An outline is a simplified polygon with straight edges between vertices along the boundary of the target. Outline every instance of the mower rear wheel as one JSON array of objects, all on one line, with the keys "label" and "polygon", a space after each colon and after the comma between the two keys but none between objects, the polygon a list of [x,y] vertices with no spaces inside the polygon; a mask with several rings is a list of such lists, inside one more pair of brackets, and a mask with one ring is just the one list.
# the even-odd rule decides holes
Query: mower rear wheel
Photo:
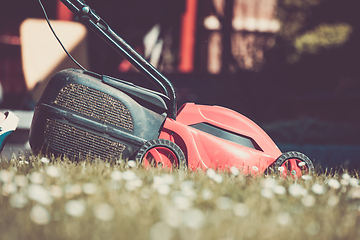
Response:
[{"label": "mower rear wheel", "polygon": [[311,160],[304,154],[299,152],[294,151],[288,152],[282,154],[275,162],[275,171],[281,173],[279,174],[285,177],[289,175],[295,177],[299,178],[300,177],[304,174],[309,174],[309,175],[314,173],[314,166]]},{"label": "mower rear wheel", "polygon": [[153,166],[156,167],[168,168],[168,169],[184,167],[185,165],[186,159],[184,154],[180,147],[175,143],[165,139],[155,139],[147,142],[140,148],[135,158],[136,161],[141,163],[145,167]]}]

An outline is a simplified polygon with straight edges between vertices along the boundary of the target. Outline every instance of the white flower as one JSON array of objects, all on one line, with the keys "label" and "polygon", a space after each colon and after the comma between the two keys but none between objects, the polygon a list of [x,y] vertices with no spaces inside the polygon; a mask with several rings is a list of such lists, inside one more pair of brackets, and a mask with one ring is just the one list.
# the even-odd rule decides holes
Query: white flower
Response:
[{"label": "white flower", "polygon": [[77,184],[72,184],[74,185],[69,184],[65,186],[65,190],[67,194],[71,197],[73,195],[78,195],[82,193],[82,190],[81,185]]},{"label": "white flower", "polygon": [[161,184],[161,185],[157,187],[157,192],[161,195],[165,195],[169,194],[171,190],[170,186],[165,184]]},{"label": "white flower", "polygon": [[142,180],[137,178],[135,178],[135,179],[127,181],[125,185],[125,187],[128,191],[132,191],[137,189],[138,188],[142,186]]},{"label": "white flower", "polygon": [[290,225],[292,221],[291,215],[287,212],[280,212],[277,216],[277,221],[279,225],[286,226]]},{"label": "white flower", "polygon": [[337,205],[339,201],[339,197],[334,195],[330,196],[327,202],[327,203],[329,206],[333,206]]},{"label": "white flower", "polygon": [[166,185],[171,185],[173,184],[175,180],[173,175],[167,174],[165,174],[161,176],[163,183],[168,184]]},{"label": "white flower", "polygon": [[76,184],[72,185],[71,191],[74,195],[78,195],[82,193],[82,188],[80,184]]},{"label": "white flower", "polygon": [[213,169],[208,168],[206,172],[206,175],[213,180],[218,183],[221,183],[223,181],[223,177],[215,172]]},{"label": "white flower", "polygon": [[335,189],[339,189],[341,186],[338,180],[334,179],[330,179],[328,182],[328,184],[331,188]]},{"label": "white flower", "polygon": [[205,216],[203,212],[199,209],[190,209],[186,211],[185,212],[183,216],[183,221],[186,226],[193,229],[199,229],[204,225],[205,221]]},{"label": "white flower", "polygon": [[91,195],[96,193],[97,191],[97,185],[93,183],[85,183],[84,185],[83,183],[82,190],[85,194]]},{"label": "white flower", "polygon": [[344,178],[340,180],[340,184],[344,186],[350,185],[349,184],[349,179],[346,179]]},{"label": "white flower", "polygon": [[312,180],[313,177],[309,175],[303,175],[302,178],[304,180]]},{"label": "white flower", "polygon": [[47,158],[46,157],[42,157],[40,160],[41,162],[45,164],[49,164],[50,162],[51,161]]},{"label": "white flower", "polygon": [[310,195],[306,195],[308,196],[304,196],[301,200],[302,204],[307,207],[311,207],[315,205],[315,201],[316,201],[314,196]]},{"label": "white flower", "polygon": [[46,168],[46,174],[51,177],[56,178],[60,177],[60,171],[56,166],[52,165]]},{"label": "white flower", "polygon": [[19,193],[16,193],[12,195],[11,196],[9,200],[10,203],[12,207],[16,208],[20,208],[24,207],[27,203],[28,201],[27,197],[23,194]]},{"label": "white flower", "polygon": [[121,181],[122,179],[122,175],[121,171],[117,170],[116,170],[112,172],[111,175],[111,179],[115,181]]},{"label": "white flower", "polygon": [[181,195],[177,195],[172,198],[172,201],[176,208],[180,209],[181,210],[185,210],[191,207],[192,203],[187,197]]},{"label": "white flower", "polygon": [[266,198],[270,199],[273,198],[273,191],[271,189],[265,188],[260,190],[262,191],[260,192],[263,197]]},{"label": "white flower", "polygon": [[45,190],[41,185],[35,184],[31,184],[28,188],[28,197],[33,200],[34,200],[43,205],[51,205],[53,202],[53,200],[51,196],[48,191]]},{"label": "white flower", "polygon": [[305,162],[301,162],[297,165],[300,167],[302,167],[306,165]]},{"label": "white flower", "polygon": [[182,194],[190,199],[195,200],[197,198],[197,194],[195,190],[192,188],[183,188],[181,191]]},{"label": "white flower", "polygon": [[352,188],[349,193],[349,196],[354,199],[354,198],[358,198],[359,200],[360,196],[360,188],[356,187],[354,188]]},{"label": "white flower", "polygon": [[274,186],[272,189],[272,191],[276,194],[280,195],[284,195],[286,192],[286,191],[285,187],[284,187],[280,185],[276,185],[278,186]]},{"label": "white flower", "polygon": [[282,172],[286,169],[284,167],[280,166],[279,168],[278,166],[278,171],[281,172]]},{"label": "white flower", "polygon": [[135,161],[133,160],[129,160],[127,163],[128,166],[132,168],[136,167],[137,165]]},{"label": "white flower", "polygon": [[208,200],[212,199],[213,196],[213,192],[209,189],[206,188],[202,190],[201,195],[203,199],[204,200]]},{"label": "white flower", "polygon": [[213,179],[215,175],[216,176],[217,175],[215,171],[213,169],[209,168],[208,168],[206,172],[206,174],[209,178]]},{"label": "white flower", "polygon": [[44,225],[50,222],[50,215],[49,213],[43,206],[39,205],[34,205],[30,212],[30,219],[35,223],[39,225]]},{"label": "white flower", "polygon": [[234,212],[235,215],[241,217],[245,217],[250,213],[250,209],[249,208],[246,204],[242,203],[236,203],[233,208]]},{"label": "white flower", "polygon": [[253,166],[252,169],[256,172],[259,170],[257,166]]},{"label": "white flower", "polygon": [[222,184],[223,179],[222,175],[216,174],[213,178],[214,181],[220,184],[221,182]]},{"label": "white flower", "polygon": [[27,186],[28,182],[27,178],[23,175],[16,175],[14,178],[16,185],[20,187],[24,187]]},{"label": "white flower", "polygon": [[5,182],[3,183],[10,182],[12,179],[12,174],[7,170],[0,170],[0,181]]},{"label": "white flower", "polygon": [[84,202],[79,200],[71,200],[66,203],[65,208],[66,213],[74,217],[80,217],[85,213],[86,207]]},{"label": "white flower", "polygon": [[154,180],[152,187],[155,189],[156,189],[161,186],[164,185],[170,185],[174,183],[174,177],[172,175],[168,174],[164,174],[163,176],[155,176],[153,180]]},{"label": "white flower", "polygon": [[164,213],[164,219],[166,223],[170,226],[174,228],[178,228],[182,225],[183,221],[183,214],[180,210],[173,208],[168,208]]},{"label": "white flower", "polygon": [[302,185],[298,184],[295,183],[295,184],[290,185],[288,190],[291,195],[295,197],[299,197],[307,195],[308,193],[306,189],[304,189]]},{"label": "white flower", "polygon": [[137,177],[135,173],[136,172],[130,171],[132,170],[128,170],[122,173],[122,178],[126,181],[128,181],[135,180]]},{"label": "white flower", "polygon": [[349,182],[351,186],[355,187],[359,186],[359,180],[356,178],[353,178],[349,179]]},{"label": "white flower", "polygon": [[271,178],[265,178],[265,179],[261,181],[261,186],[264,188],[268,188],[270,189],[276,186],[277,185],[277,181],[275,179]]},{"label": "white flower", "polygon": [[219,197],[216,201],[217,208],[223,210],[230,209],[232,206],[232,200],[230,198],[226,197]]},{"label": "white flower", "polygon": [[9,183],[4,184],[2,189],[2,193],[3,195],[7,195],[12,194],[17,192],[17,186],[12,182],[7,182]]},{"label": "white flower", "polygon": [[171,240],[173,237],[173,229],[163,222],[159,222],[150,227],[149,234],[151,240]]},{"label": "white flower", "polygon": [[19,161],[19,164],[22,165],[28,165],[29,163],[29,162],[25,160],[23,160]]},{"label": "white flower", "polygon": [[320,195],[326,192],[325,191],[325,190],[323,186],[317,183],[316,183],[312,186],[311,190],[316,194]]},{"label": "white flower", "polygon": [[63,196],[63,192],[62,188],[56,185],[52,185],[50,188],[50,192],[52,196],[53,197],[55,198],[59,198]]},{"label": "white flower", "polygon": [[231,172],[233,176],[235,176],[239,175],[240,172],[238,168],[234,166],[233,165],[230,169],[230,173]]},{"label": "white flower", "polygon": [[153,186],[152,184],[153,188],[155,188],[156,190],[157,186],[164,184],[165,184],[163,178],[160,176],[154,176],[153,181]]},{"label": "white flower", "polygon": [[158,180],[154,181],[153,186],[152,184],[153,189],[154,189],[161,195],[165,195],[169,194],[171,190],[170,186],[164,183],[162,178],[160,177],[158,177]]},{"label": "white flower", "polygon": [[42,173],[37,172],[33,172],[30,176],[30,181],[35,184],[42,184],[44,180],[44,177]]},{"label": "white flower", "polygon": [[342,179],[344,179],[348,180],[352,177],[347,173],[345,173],[342,175]]},{"label": "white flower", "polygon": [[182,191],[186,191],[188,189],[193,189],[194,185],[194,182],[190,180],[187,180],[180,183],[180,188]]},{"label": "white flower", "polygon": [[98,203],[94,208],[94,215],[100,220],[105,221],[109,221],[113,219],[115,214],[115,211],[113,207],[107,203]]}]

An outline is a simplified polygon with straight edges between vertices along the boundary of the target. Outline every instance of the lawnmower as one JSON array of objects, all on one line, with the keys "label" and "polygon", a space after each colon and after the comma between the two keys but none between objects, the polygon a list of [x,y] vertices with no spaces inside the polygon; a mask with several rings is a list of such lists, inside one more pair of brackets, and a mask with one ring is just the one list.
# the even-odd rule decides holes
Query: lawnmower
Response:
[{"label": "lawnmower", "polygon": [[232,167],[238,168],[245,174],[261,174],[270,169],[298,177],[304,174],[310,174],[315,170],[312,162],[306,155],[294,151],[282,153],[268,135],[257,125],[245,116],[224,107],[200,105],[193,103],[186,103],[177,111],[175,90],[171,82],[113,31],[101,17],[82,0],[60,0],[76,15],[76,19],[92,30],[126,59],[157,87],[157,91],[138,86],[129,81],[123,80],[82,69],[68,69],[60,71],[52,77],[35,108],[30,133],[30,144],[33,152],[68,156],[70,158],[80,160],[84,158],[105,160],[114,159],[135,160],[145,167],[152,166],[167,168],[212,169],[227,171]]}]

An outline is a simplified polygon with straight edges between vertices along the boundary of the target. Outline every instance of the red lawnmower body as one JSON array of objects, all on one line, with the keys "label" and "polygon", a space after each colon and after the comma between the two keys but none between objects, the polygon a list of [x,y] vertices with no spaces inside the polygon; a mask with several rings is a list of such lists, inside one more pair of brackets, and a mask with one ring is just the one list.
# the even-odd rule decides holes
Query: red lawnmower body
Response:
[{"label": "red lawnmower body", "polygon": [[[201,169],[212,168],[222,170],[227,170],[233,166],[242,169],[243,173],[248,174],[250,173],[255,174],[262,173],[282,154],[276,145],[268,135],[257,125],[253,121],[238,113],[229,109],[217,106],[211,106],[197,105],[193,103],[186,103],[179,109],[176,121],[167,118],[159,137],[161,139],[166,139],[176,143],[183,151],[187,160],[187,166],[191,169],[203,168]],[[241,141],[238,143],[215,136],[202,130],[196,129],[197,124],[202,124],[216,129],[215,134],[219,131],[234,137]]]},{"label": "red lawnmower body", "polygon": [[149,80],[157,86],[159,92],[136,86],[130,82],[86,71],[72,70],[64,70],[53,77],[36,108],[30,134],[30,143],[34,151],[40,151],[44,147],[51,152],[69,155],[73,157],[88,156],[92,158],[100,157],[104,159],[122,157],[126,159],[134,159],[146,167],[150,165],[161,167],[186,167],[193,170],[211,168],[225,171],[232,167],[238,168],[245,174],[261,174],[270,167],[283,173],[285,177],[287,173],[299,177],[303,173],[312,173],[314,167],[310,159],[301,153],[295,152],[282,153],[268,135],[254,122],[237,112],[218,106],[207,106],[190,103],[185,104],[177,111],[175,90],[171,82],[134,50],[103,21],[90,7],[80,0],[61,0],[77,17],[131,63]]}]

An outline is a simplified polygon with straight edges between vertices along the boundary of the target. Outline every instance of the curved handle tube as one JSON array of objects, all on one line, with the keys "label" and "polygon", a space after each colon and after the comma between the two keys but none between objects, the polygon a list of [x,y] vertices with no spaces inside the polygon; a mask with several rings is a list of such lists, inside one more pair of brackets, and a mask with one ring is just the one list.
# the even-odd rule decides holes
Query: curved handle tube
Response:
[{"label": "curved handle tube", "polygon": [[168,106],[168,117],[169,117],[175,120],[176,118],[176,112],[177,108],[176,103],[176,95],[175,90],[171,82],[137,52],[109,27],[107,23],[103,20],[87,5],[83,2],[79,0],[62,0],[60,1],[79,18],[81,22],[96,33],[100,37],[112,47],[121,55],[125,58],[135,67],[148,79],[157,86],[160,91],[170,98],[170,106]]}]

